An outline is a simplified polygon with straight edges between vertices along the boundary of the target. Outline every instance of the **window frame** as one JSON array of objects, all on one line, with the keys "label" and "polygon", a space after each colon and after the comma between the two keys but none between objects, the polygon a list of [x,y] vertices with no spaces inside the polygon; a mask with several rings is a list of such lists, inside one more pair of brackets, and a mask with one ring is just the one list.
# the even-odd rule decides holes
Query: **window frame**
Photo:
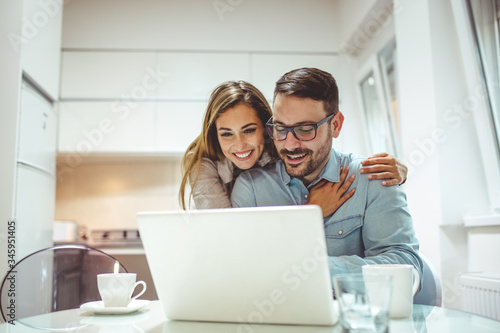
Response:
[{"label": "window frame", "polygon": [[[486,183],[490,207],[492,213],[500,213],[500,156],[496,142],[497,138],[494,132],[491,116],[491,112],[489,103],[489,99],[479,98],[478,106],[473,115],[483,167],[483,171],[487,178]],[[467,0],[451,1],[464,67],[469,96],[476,96],[480,94],[484,95],[484,91],[488,91],[482,71],[483,69],[481,64],[478,60],[480,55],[471,23],[471,18],[469,15]],[[478,82],[480,82],[482,92],[478,91]]]},{"label": "window frame", "polygon": [[390,149],[386,149],[386,152],[395,156],[398,157],[399,153],[399,145],[397,141],[395,127],[398,124],[395,124],[388,102],[389,93],[386,89],[388,88],[387,83],[387,78],[383,77],[381,70],[379,55],[379,51],[378,53],[372,55],[363,65],[358,72],[356,76],[356,90],[359,103],[362,111],[361,116],[363,120],[363,129],[367,135],[365,136],[366,144],[371,154],[383,152],[374,148],[370,139],[371,137],[367,120],[367,116],[361,86],[361,84],[372,74],[375,81],[375,86],[378,97],[379,108],[381,109],[384,114],[384,120],[385,128],[389,130],[390,134],[388,132]]}]

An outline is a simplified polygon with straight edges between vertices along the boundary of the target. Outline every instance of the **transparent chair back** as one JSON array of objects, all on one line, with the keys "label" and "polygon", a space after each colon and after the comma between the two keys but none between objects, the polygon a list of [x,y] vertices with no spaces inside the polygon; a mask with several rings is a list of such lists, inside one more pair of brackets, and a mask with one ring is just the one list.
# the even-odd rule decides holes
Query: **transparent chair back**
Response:
[{"label": "transparent chair back", "polygon": [[127,272],[124,266],[111,256],[99,250],[81,245],[61,245],[44,249],[31,254],[19,261],[4,278],[0,290],[1,294],[0,307],[3,320],[8,322],[14,320],[20,321],[24,318],[36,316],[58,311],[77,308],[83,303],[101,300],[97,286],[97,274],[114,272],[115,264],[119,266],[119,272]]}]

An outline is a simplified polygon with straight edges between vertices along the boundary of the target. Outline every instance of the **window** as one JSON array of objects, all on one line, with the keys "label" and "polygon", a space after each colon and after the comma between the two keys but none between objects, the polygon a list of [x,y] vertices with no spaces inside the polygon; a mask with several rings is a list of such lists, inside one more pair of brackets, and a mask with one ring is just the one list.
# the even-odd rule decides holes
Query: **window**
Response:
[{"label": "window", "polygon": [[490,114],[491,126],[496,138],[496,148],[500,155],[500,94],[499,90],[500,86],[499,57],[499,22],[500,0],[491,0],[489,1],[469,1],[474,34],[478,50],[478,59],[485,86],[488,92],[488,105]]},{"label": "window", "polygon": [[397,78],[396,67],[396,46],[395,41],[392,41],[379,52],[379,63],[381,70],[381,76],[387,105],[389,114],[389,116],[394,143],[396,151],[397,152],[398,143],[400,139],[399,127],[397,93],[396,89],[397,85],[396,78]]},{"label": "window", "polygon": [[467,0],[451,2],[463,60],[469,96],[475,97],[477,106],[474,110],[474,122],[476,129],[480,152],[483,164],[483,171],[487,179],[486,186],[492,212],[500,213],[500,125],[499,121],[500,111],[499,34],[498,10],[500,6],[498,0],[483,0],[479,1]]},{"label": "window", "polygon": [[396,90],[395,42],[393,41],[381,50],[378,55],[372,58],[367,64],[361,72],[359,83],[359,87],[369,139],[369,144],[371,149],[371,153],[386,152],[398,156],[398,143],[399,139],[398,122],[397,97]]}]

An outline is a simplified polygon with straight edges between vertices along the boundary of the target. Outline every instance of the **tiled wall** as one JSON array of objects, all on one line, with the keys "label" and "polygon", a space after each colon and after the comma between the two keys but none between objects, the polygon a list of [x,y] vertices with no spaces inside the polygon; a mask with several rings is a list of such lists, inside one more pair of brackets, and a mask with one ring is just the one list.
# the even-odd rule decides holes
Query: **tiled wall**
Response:
[{"label": "tiled wall", "polygon": [[92,230],[103,229],[137,229],[135,214],[139,211],[164,210],[179,209],[178,198],[178,193],[181,174],[179,158],[164,160],[143,160],[137,157],[137,161],[114,163],[83,163],[62,174],[59,169],[56,194],[56,201],[55,220],[71,220],[83,225]]}]

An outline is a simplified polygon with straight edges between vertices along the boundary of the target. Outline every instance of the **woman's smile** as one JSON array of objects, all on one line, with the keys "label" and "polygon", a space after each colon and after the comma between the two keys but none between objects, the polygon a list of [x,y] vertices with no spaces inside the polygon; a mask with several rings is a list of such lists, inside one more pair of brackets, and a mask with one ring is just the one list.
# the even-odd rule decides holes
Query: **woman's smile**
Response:
[{"label": "woman's smile", "polygon": [[249,157],[254,151],[255,150],[249,150],[245,152],[236,153],[232,153],[238,158],[241,159],[245,159]]}]

